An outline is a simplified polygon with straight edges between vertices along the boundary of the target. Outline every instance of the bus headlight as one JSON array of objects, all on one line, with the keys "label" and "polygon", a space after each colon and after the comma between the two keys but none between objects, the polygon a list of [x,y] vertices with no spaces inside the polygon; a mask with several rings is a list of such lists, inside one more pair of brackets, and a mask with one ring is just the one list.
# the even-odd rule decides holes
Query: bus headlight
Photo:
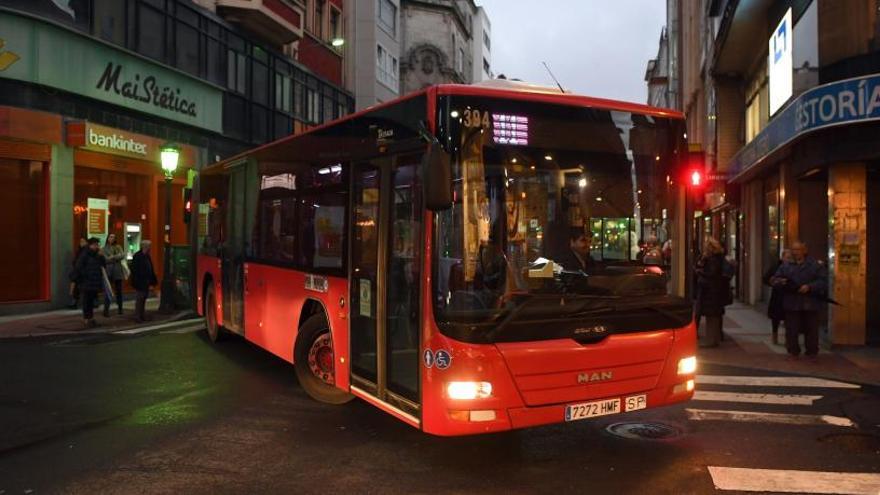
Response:
[{"label": "bus headlight", "polygon": [[488,382],[449,382],[447,385],[447,394],[450,399],[461,400],[469,400],[485,398],[491,396],[492,390],[492,385]]},{"label": "bus headlight", "polygon": [[681,359],[678,363],[678,375],[692,374],[696,372],[697,366],[697,360],[695,356],[685,358]]}]

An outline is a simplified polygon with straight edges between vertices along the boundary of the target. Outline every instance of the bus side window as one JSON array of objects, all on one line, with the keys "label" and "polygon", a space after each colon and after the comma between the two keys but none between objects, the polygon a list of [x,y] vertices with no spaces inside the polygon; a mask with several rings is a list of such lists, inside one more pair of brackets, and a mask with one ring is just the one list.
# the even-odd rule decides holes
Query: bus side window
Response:
[{"label": "bus side window", "polygon": [[321,194],[305,194],[301,196],[297,209],[299,239],[298,262],[305,269],[340,269],[344,268],[345,227],[347,203],[347,192],[329,192]]}]

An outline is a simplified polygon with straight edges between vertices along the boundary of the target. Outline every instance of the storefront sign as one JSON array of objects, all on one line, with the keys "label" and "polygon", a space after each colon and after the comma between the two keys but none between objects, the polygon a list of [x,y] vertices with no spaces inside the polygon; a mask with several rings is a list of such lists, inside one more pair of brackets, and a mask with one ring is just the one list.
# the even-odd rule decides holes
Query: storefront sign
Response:
[{"label": "storefront sign", "polygon": [[[111,128],[87,122],[68,122],[67,129],[67,145],[88,150],[134,158],[155,163],[157,167],[157,173],[161,172],[160,165],[160,150],[165,141],[152,137]],[[198,157],[197,148],[190,146],[177,144],[181,148],[180,167],[195,167]]]},{"label": "storefront sign", "polygon": [[222,90],[198,79],[165,67],[65,28],[36,19],[9,12],[0,12],[0,38],[5,39],[5,48],[21,57],[19,61],[6,67],[2,74],[4,78],[21,80],[60,89],[172,120],[218,132],[222,132]]},{"label": "storefront sign", "polygon": [[770,38],[768,50],[769,84],[769,111],[771,116],[791,97],[793,88],[792,19],[792,9],[789,7]]},{"label": "storefront sign", "polygon": [[734,181],[745,172],[754,167],[770,154],[796,138],[810,132],[827,127],[872,121],[880,119],[880,74],[849,79],[819,86],[805,92],[792,101],[748,144],[737,153],[731,161],[729,169]]},{"label": "storefront sign", "polygon": [[95,198],[87,198],[87,237],[98,237],[102,246],[105,242],[108,232],[109,201],[107,199]]}]

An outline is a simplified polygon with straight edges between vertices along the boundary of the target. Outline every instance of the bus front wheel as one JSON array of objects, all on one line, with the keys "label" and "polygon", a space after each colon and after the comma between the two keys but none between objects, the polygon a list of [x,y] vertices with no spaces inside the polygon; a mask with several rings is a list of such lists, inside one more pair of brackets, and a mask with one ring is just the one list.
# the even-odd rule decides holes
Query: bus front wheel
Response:
[{"label": "bus front wheel", "polygon": [[335,357],[331,333],[324,314],[317,314],[308,318],[299,330],[294,351],[294,364],[299,382],[308,395],[318,401],[331,404],[342,404],[352,400],[353,396],[335,387]]}]

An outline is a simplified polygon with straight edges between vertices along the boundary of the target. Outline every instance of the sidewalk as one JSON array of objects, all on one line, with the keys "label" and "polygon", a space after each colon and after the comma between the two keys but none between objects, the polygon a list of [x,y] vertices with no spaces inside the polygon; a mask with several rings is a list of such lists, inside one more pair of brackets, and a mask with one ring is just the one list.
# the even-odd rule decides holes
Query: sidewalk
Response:
[{"label": "sidewalk", "polygon": [[[872,347],[861,347],[829,349],[827,344],[820,342],[820,354],[816,363],[802,359],[798,361],[789,361],[785,359],[787,355],[784,345],[773,345],[769,320],[766,315],[749,306],[737,303],[727,308],[724,323],[725,339],[718,348],[700,348],[698,354],[701,362],[760,369],[806,375],[880,386],[880,348]],[[784,326],[780,331],[780,339],[784,341]]]},{"label": "sidewalk", "polygon": [[111,313],[109,319],[102,316],[103,306],[95,309],[95,319],[99,326],[95,328],[86,329],[83,324],[81,309],[74,310],[64,309],[40,313],[16,315],[0,317],[0,339],[54,336],[59,335],[108,333],[126,330],[144,326],[152,326],[158,324],[189,320],[196,316],[192,311],[188,310],[165,314],[157,312],[159,304],[158,298],[152,298],[147,300],[146,315],[150,320],[144,323],[137,323],[134,318],[134,300],[124,301],[124,315],[118,315],[115,303],[111,309]]}]

